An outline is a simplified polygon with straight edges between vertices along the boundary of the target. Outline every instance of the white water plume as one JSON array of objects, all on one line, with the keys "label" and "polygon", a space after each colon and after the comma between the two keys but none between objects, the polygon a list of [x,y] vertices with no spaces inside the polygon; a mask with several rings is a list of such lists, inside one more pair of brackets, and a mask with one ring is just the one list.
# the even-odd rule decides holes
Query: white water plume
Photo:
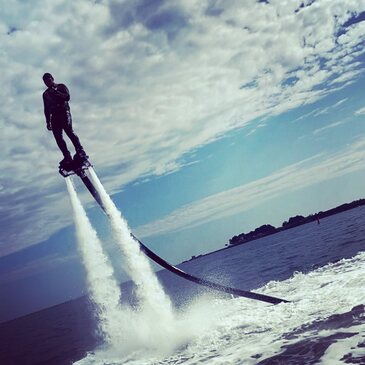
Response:
[{"label": "white water plume", "polygon": [[70,177],[66,177],[66,182],[72,206],[75,223],[78,246],[87,275],[87,281],[92,300],[97,308],[100,329],[106,342],[111,345],[116,346],[122,343],[124,339],[123,332],[123,327],[126,317],[126,313],[122,311],[120,303],[120,290],[114,277],[112,267],[107,257],[104,253],[102,249],[101,243],[96,234],[77,195]]},{"label": "white water plume", "polygon": [[170,300],[164,291],[146,257],[141,251],[138,242],[131,236],[131,232],[127,223],[105,190],[93,169],[91,167],[89,170],[93,183],[100,195],[107,214],[109,217],[115,240],[124,256],[124,260],[126,264],[126,271],[136,285],[136,295],[140,305],[139,311],[143,320],[140,324],[144,328],[143,333],[145,338],[149,338],[148,342],[151,346],[151,342],[155,341],[158,348],[164,341],[174,330],[174,317]]}]

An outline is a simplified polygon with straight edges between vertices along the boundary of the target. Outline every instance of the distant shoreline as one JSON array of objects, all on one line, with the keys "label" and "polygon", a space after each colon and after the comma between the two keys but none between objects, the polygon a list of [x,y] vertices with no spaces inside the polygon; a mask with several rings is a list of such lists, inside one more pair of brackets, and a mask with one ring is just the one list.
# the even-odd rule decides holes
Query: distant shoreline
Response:
[{"label": "distant shoreline", "polygon": [[365,205],[365,199],[359,199],[348,203],[343,204],[331,209],[306,216],[306,217],[299,215],[289,218],[288,221],[283,222],[280,227],[275,227],[269,224],[262,225],[254,230],[247,233],[243,233],[233,236],[226,245],[226,247],[207,253],[194,256],[187,260],[181,262],[181,264],[224,250],[268,236],[312,222],[316,222],[320,224],[321,219],[340,213]]}]

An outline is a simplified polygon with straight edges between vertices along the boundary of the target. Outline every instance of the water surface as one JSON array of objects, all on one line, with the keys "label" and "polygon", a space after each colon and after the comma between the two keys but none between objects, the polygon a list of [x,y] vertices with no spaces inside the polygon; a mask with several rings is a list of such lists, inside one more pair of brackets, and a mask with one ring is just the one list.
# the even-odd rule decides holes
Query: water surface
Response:
[{"label": "water surface", "polygon": [[[82,364],[253,364],[330,364],[365,364],[364,311],[365,255],[364,251],[365,235],[365,206],[355,209],[323,219],[319,225],[314,222],[198,258],[179,266],[188,273],[230,286],[288,299],[292,303],[273,305],[213,292],[177,277],[167,271],[159,272],[159,277],[176,308],[176,318],[169,333],[156,333],[160,341],[141,343],[137,347],[123,350],[103,348],[101,339],[96,335],[96,321],[93,314],[93,307],[85,297],[5,323],[0,324],[0,364]],[[122,286],[122,295],[126,300],[132,286],[128,283]],[[119,330],[128,334],[127,326]]]}]

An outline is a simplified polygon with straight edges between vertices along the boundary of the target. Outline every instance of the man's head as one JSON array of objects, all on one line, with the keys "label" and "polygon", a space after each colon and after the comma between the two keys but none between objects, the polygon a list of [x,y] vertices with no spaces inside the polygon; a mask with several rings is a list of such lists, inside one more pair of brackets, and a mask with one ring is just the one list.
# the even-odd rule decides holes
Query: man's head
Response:
[{"label": "man's head", "polygon": [[45,84],[48,88],[52,87],[54,84],[54,80],[53,76],[49,73],[45,73],[43,76],[43,80]]}]

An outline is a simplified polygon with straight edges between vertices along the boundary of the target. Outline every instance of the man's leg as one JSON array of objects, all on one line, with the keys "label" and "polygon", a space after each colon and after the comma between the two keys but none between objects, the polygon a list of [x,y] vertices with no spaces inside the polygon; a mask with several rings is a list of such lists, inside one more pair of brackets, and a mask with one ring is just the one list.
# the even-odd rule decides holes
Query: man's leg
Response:
[{"label": "man's leg", "polygon": [[63,154],[65,159],[70,159],[71,157],[71,155],[67,147],[67,145],[63,138],[62,131],[62,127],[56,123],[54,121],[52,124],[52,129],[54,137],[59,148]]},{"label": "man's leg", "polygon": [[66,122],[64,126],[64,130],[67,135],[70,139],[74,146],[76,150],[76,152],[84,152],[84,150],[80,142],[79,138],[73,130],[72,125],[72,120],[70,112],[67,112],[67,116]]}]

